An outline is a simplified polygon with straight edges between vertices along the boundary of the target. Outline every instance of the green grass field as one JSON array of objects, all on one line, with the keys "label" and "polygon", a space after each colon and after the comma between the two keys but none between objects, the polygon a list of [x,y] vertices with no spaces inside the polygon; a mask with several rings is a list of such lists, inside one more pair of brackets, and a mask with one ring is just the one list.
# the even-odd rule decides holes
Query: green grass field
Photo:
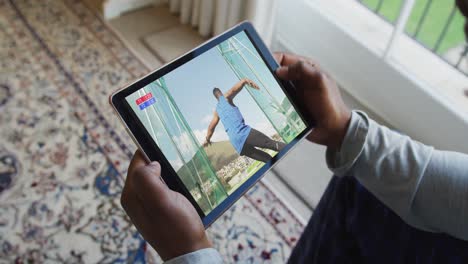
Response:
[{"label": "green grass field", "polygon": [[[426,18],[417,37],[417,39],[430,49],[434,48],[454,5],[454,0],[433,0],[432,4],[428,11]],[[464,42],[465,38],[463,30],[464,18],[457,9],[455,16],[450,25],[446,34],[437,51],[437,53],[442,55],[450,49]],[[406,32],[411,36],[415,33],[419,20],[423,14],[426,3],[429,0],[417,0],[406,26]],[[401,5],[404,0],[384,0],[379,13],[381,15],[393,23],[397,19]],[[375,10],[378,4],[379,0],[364,0],[361,2],[370,8],[370,9]]]}]

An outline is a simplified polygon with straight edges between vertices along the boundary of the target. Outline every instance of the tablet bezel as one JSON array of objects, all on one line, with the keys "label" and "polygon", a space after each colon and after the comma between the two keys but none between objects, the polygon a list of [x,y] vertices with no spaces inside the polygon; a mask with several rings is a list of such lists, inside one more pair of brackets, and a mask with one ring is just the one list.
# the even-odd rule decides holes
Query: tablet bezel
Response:
[{"label": "tablet bezel", "polygon": [[[161,67],[138,80],[115,92],[109,98],[111,104],[123,123],[128,132],[138,147],[146,156],[148,160],[160,162],[162,169],[161,174],[164,181],[170,189],[178,192],[182,194],[190,201],[197,211],[201,218],[206,229],[209,226],[241,197],[270,169],[294,146],[311,131],[314,125],[301,102],[294,100],[296,90],[292,83],[283,81],[278,79],[274,72],[279,67],[274,58],[252,25],[252,24],[246,21],[237,25],[218,36],[211,39],[192,50]],[[288,98],[291,102],[306,125],[306,128],[281,151],[247,180],[207,215],[205,215],[197,203],[186,188],[171,165],[143,125],[132,110],[125,98],[129,95],[133,93],[195,58],[233,36],[244,31],[258,52]]]}]

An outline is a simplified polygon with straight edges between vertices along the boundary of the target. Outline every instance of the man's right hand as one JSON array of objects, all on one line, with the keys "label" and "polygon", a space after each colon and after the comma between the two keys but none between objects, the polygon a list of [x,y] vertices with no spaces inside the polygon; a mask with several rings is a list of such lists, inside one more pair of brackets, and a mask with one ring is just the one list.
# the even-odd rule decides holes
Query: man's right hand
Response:
[{"label": "man's right hand", "polygon": [[249,79],[244,79],[245,83],[253,88],[257,90],[260,90],[260,87],[253,81]]},{"label": "man's right hand", "polygon": [[283,53],[275,53],[274,56],[280,66],[277,70],[276,73],[279,78],[285,80],[292,81],[297,89],[298,100],[302,100],[307,109],[308,113],[317,125],[308,137],[309,141],[324,145],[335,150],[339,150],[348,127],[351,117],[351,112],[342,99],[338,88],[335,82],[326,74],[322,70],[317,63],[310,59],[296,55]]}]

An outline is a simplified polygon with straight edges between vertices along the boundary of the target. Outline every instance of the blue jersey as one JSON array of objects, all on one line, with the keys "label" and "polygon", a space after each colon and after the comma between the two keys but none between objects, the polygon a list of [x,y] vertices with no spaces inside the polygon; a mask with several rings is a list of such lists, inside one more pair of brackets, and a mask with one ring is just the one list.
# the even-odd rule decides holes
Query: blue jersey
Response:
[{"label": "blue jersey", "polygon": [[216,111],[229,137],[231,143],[237,152],[240,154],[249,133],[250,133],[251,127],[246,125],[243,117],[238,107],[233,105],[228,102],[224,96],[220,96],[218,99],[218,103],[216,107]]}]

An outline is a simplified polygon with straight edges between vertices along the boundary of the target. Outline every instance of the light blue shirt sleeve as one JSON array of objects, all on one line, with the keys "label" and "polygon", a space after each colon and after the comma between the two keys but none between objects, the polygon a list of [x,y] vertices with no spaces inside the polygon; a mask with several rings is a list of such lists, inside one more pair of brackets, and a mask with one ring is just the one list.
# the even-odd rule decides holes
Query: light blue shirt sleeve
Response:
[{"label": "light blue shirt sleeve", "polygon": [[352,175],[382,202],[391,209],[410,225],[423,230],[435,232],[442,232],[464,240],[468,240],[468,155],[460,153],[437,150],[391,130],[374,122],[363,112],[353,111],[349,128],[343,141],[342,148],[338,153],[327,149],[326,159],[329,167],[337,176]]},{"label": "light blue shirt sleeve", "polygon": [[223,263],[221,256],[218,251],[212,248],[207,248],[199,250],[186,254],[182,255],[172,259],[165,262],[167,264],[218,264]]}]

